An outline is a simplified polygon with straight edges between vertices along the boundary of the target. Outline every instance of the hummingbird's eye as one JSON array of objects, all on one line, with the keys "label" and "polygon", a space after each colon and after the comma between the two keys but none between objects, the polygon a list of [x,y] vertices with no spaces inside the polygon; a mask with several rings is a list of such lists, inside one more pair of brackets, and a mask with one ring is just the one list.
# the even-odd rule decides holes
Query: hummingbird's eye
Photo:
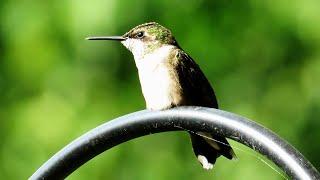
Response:
[{"label": "hummingbird's eye", "polygon": [[135,36],[137,38],[142,38],[144,36],[144,32],[140,31],[142,32],[138,32]]}]

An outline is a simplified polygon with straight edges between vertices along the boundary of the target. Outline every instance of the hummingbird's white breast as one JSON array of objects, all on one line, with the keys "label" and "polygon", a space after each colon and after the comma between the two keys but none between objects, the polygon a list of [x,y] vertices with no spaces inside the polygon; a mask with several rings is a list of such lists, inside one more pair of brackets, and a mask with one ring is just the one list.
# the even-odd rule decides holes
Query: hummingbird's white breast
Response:
[{"label": "hummingbird's white breast", "polygon": [[175,104],[177,97],[172,94],[175,81],[174,83],[172,76],[170,76],[170,72],[168,66],[168,60],[170,53],[174,46],[169,45],[165,45],[155,50],[153,53],[145,54],[142,59],[135,56],[135,62],[138,69],[139,77],[143,94],[146,102],[147,109],[160,110],[169,108]]}]

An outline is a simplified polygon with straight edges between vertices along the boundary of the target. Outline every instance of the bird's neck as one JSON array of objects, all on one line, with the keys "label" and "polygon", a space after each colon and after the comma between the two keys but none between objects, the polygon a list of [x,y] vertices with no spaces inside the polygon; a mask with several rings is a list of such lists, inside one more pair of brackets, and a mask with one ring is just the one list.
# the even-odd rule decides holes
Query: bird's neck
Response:
[{"label": "bird's neck", "polygon": [[138,54],[134,54],[134,57],[136,65],[139,71],[140,70],[152,70],[157,66],[162,63],[166,63],[169,59],[170,55],[172,51],[175,47],[171,45],[164,45],[160,47],[153,50],[153,51],[146,53]]}]

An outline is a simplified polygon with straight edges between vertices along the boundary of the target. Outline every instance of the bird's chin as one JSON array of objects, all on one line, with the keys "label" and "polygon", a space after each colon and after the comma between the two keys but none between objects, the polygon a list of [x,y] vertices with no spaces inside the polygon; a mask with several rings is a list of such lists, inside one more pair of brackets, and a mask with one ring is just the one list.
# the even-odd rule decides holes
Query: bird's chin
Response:
[{"label": "bird's chin", "polygon": [[128,38],[129,39],[127,39],[123,41],[120,42],[128,49],[128,50],[132,52],[132,53],[135,57],[135,58],[139,59],[143,57],[144,53],[145,47],[144,43],[140,40]]},{"label": "bird's chin", "polygon": [[121,41],[121,45],[122,43],[130,52],[132,49],[132,47],[129,39],[123,41]]}]

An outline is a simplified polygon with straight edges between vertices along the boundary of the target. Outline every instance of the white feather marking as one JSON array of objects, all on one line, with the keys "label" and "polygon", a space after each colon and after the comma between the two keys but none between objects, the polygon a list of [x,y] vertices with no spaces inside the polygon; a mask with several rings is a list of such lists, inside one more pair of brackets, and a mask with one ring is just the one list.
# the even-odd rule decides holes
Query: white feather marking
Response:
[{"label": "white feather marking", "polygon": [[213,164],[209,163],[206,157],[202,155],[198,155],[197,158],[199,162],[200,162],[204,169],[209,170],[213,168]]}]

